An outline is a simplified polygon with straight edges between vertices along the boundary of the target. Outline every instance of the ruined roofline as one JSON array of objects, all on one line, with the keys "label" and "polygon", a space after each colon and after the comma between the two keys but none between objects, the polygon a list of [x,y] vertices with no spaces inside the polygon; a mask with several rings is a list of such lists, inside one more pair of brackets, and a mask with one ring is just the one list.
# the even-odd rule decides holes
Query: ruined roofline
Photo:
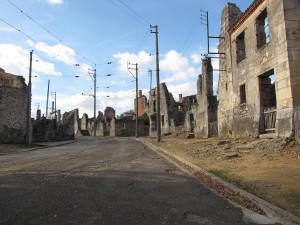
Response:
[{"label": "ruined roofline", "polygon": [[228,32],[230,35],[240,27],[252,14],[265,0],[254,0],[254,1],[246,10],[240,17],[238,21],[231,27],[229,28]]}]

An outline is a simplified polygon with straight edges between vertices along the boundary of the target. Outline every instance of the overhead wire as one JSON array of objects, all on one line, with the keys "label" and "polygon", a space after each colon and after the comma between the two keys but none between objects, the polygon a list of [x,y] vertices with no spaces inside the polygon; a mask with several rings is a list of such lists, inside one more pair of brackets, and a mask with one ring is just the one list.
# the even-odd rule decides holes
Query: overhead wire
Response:
[{"label": "overhead wire", "polygon": [[135,16],[130,13],[117,4],[111,0],[108,0],[109,2],[121,10],[134,19],[142,25],[146,27],[148,27],[148,23],[146,23],[140,19],[139,18],[138,16]]},{"label": "overhead wire", "polygon": [[223,3],[227,1],[228,0],[223,0],[219,1],[216,5],[215,3],[212,8],[207,11],[212,13],[210,15],[210,16],[215,15],[213,14],[217,13],[217,9],[219,9]]},{"label": "overhead wire", "polygon": [[138,52],[142,49],[142,45],[146,39],[147,35],[147,33],[149,38],[150,34],[148,30],[146,30],[146,32],[143,37],[140,43],[137,48],[136,52]]},{"label": "overhead wire", "polygon": [[201,23],[201,19],[198,18],[200,17],[197,17],[193,26],[188,35],[188,36],[185,41],[180,50],[181,53],[183,53],[190,44],[193,39],[193,38]]},{"label": "overhead wire", "polygon": [[[33,38],[21,30],[17,28],[3,19],[1,17],[0,20],[9,26],[22,34],[31,40],[38,45],[39,45],[45,49],[50,52],[55,56],[62,59],[63,60],[67,62],[71,65],[75,66],[77,68],[76,64],[74,64],[68,60],[63,58],[58,54],[53,51],[45,46],[45,45],[40,42],[37,41]],[[80,67],[83,72],[87,72],[87,73],[89,72],[85,70],[81,67]]]},{"label": "overhead wire", "polygon": [[[189,33],[180,51],[182,53],[186,50],[191,43],[192,41],[195,37],[195,35],[199,28],[201,24],[201,19],[200,19],[197,17],[194,24]],[[224,2],[226,2],[226,0],[223,0],[219,1],[211,7],[208,11],[209,13],[212,12],[210,15],[211,16],[215,14]]]},{"label": "overhead wire", "polygon": [[121,0],[117,0],[120,2],[131,11],[140,18],[144,21],[149,25],[150,25],[152,24],[143,17],[139,14],[126,4],[122,1]]},{"label": "overhead wire", "polygon": [[[31,20],[41,28],[53,37],[60,43],[65,44],[63,45],[69,46],[65,43],[59,38],[51,32],[38,22],[30,16],[19,7],[10,0],[7,0],[7,1],[23,14]],[[83,58],[84,59],[88,61],[93,64],[95,64],[95,63],[86,57],[84,56],[73,48],[72,48],[75,52],[77,54]]]}]

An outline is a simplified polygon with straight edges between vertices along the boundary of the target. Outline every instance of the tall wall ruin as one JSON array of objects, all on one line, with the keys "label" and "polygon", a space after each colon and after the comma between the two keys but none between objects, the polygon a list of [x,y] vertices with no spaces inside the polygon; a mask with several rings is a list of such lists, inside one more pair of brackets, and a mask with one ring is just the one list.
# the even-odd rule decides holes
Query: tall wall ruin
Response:
[{"label": "tall wall ruin", "polygon": [[23,77],[7,73],[0,67],[0,143],[25,143],[26,132],[27,104],[27,94],[28,88]]},{"label": "tall wall ruin", "polygon": [[213,88],[213,69],[210,58],[203,58],[202,61],[202,74],[198,75],[197,86],[197,104],[194,109],[194,114],[195,116],[194,123],[195,136],[200,137],[206,137],[217,136],[217,117],[218,103],[217,96],[214,95]]}]

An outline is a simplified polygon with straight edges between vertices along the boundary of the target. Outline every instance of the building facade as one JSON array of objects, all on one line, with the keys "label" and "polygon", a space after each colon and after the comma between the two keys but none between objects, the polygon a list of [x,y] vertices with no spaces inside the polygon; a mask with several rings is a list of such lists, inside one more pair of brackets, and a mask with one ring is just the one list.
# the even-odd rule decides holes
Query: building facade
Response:
[{"label": "building facade", "polygon": [[223,137],[231,136],[234,137],[245,137],[250,136],[257,137],[264,134],[272,134],[275,136],[288,137],[293,135],[294,129],[293,112],[300,104],[300,81],[299,77],[300,67],[300,4],[298,0],[255,0],[243,14],[235,4],[228,3],[225,7],[222,12],[220,41],[219,45],[220,61],[220,74],[218,88],[219,99],[218,120],[219,135]]}]

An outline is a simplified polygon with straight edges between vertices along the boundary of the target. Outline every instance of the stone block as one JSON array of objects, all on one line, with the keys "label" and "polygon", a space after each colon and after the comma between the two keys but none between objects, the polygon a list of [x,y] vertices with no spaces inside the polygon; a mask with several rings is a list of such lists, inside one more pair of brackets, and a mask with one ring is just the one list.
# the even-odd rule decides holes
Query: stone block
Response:
[{"label": "stone block", "polygon": [[282,88],[278,90],[277,89],[276,95],[277,101],[288,99],[292,97],[291,92],[291,88],[289,87],[285,87],[287,88]]},{"label": "stone block", "polygon": [[290,20],[286,21],[286,25],[285,23],[286,29],[298,29],[299,25],[299,21],[295,20]]},{"label": "stone block", "polygon": [[294,48],[290,51],[292,51],[292,54],[293,58],[291,59],[296,60],[300,60],[300,48],[296,48],[298,49]]},{"label": "stone block", "polygon": [[296,7],[296,2],[293,0],[284,0],[283,2],[285,11],[286,10],[291,9],[295,9]]},{"label": "stone block", "polygon": [[299,12],[295,10],[287,10],[286,13],[286,20],[295,20],[295,21],[299,20],[300,14],[300,12]]}]

